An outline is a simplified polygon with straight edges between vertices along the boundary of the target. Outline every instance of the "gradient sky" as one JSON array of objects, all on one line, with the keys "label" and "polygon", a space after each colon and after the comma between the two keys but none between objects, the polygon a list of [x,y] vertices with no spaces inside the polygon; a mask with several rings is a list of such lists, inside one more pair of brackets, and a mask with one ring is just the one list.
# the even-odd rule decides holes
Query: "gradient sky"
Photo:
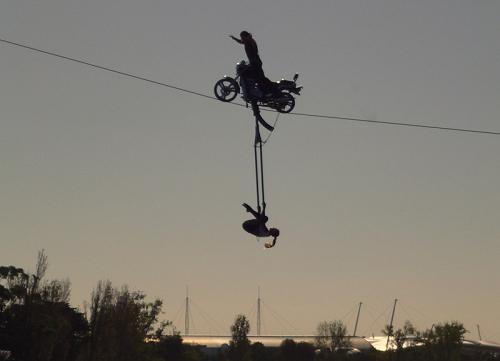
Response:
[{"label": "gradient sky", "polygon": [[[264,331],[312,333],[319,321],[341,318],[362,301],[365,305],[359,328],[362,334],[380,333],[393,299],[400,298],[396,326],[409,319],[422,329],[435,322],[460,319],[476,338],[476,324],[480,324],[484,338],[500,341],[500,137],[282,115],[265,150],[266,194],[270,224],[282,229],[276,248],[268,250],[240,228],[247,215],[240,203],[255,204],[252,143],[253,121],[250,111],[0,43],[0,265],[14,264],[33,271],[37,250],[44,248],[50,259],[49,278],[71,278],[73,305],[82,305],[99,279],[107,279],[164,299],[166,319],[176,319],[182,329],[181,307],[187,284],[194,302],[192,332],[212,332],[213,326],[204,321],[202,310],[227,332],[236,313],[251,314],[259,285],[266,305]],[[226,36],[246,29],[257,39],[267,75],[274,80],[299,72],[304,91],[297,101],[296,111],[390,121],[500,131],[500,2],[495,0],[311,0],[175,0],[3,0],[0,6],[0,37],[211,95],[214,82],[225,74],[234,74],[234,64],[245,57],[243,48]],[[296,327],[286,329],[271,312],[277,313]],[[353,312],[344,319],[352,331]]]}]

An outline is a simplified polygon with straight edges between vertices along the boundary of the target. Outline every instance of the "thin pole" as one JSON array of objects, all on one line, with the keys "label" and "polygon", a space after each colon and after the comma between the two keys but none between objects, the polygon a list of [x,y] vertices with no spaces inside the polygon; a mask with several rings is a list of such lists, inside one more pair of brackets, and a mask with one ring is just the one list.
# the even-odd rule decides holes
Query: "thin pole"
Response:
[{"label": "thin pole", "polygon": [[358,324],[362,302],[360,302],[359,305],[356,319],[355,326],[353,334],[353,336],[357,336],[356,335]]},{"label": "thin pole", "polygon": [[479,341],[482,341],[481,332],[480,331],[480,327],[478,323],[477,326],[478,333],[479,339]]},{"label": "thin pole", "polygon": [[189,335],[189,297],[188,288],[186,285],[186,290],[185,309],[185,335]]},{"label": "thin pole", "polygon": [[389,333],[387,338],[386,349],[388,348],[389,340],[390,336],[392,336],[393,331],[392,331],[394,316],[395,314],[396,304],[398,300],[399,299],[395,299],[394,302],[391,318],[389,328]]},{"label": "thin pole", "polygon": [[261,306],[260,291],[260,287],[258,287],[258,291],[257,310],[257,336],[260,336],[261,334]]}]

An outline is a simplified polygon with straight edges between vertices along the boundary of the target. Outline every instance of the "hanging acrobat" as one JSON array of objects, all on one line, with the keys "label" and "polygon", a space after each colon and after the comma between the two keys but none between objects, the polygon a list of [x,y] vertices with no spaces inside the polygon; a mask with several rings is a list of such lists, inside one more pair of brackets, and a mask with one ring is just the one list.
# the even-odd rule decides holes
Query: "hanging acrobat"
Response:
[{"label": "hanging acrobat", "polygon": [[264,237],[273,237],[272,241],[264,244],[266,248],[271,248],[276,244],[276,240],[280,233],[279,229],[275,228],[268,228],[267,225],[268,218],[266,215],[266,209],[263,164],[263,144],[260,132],[259,120],[256,117],[255,126],[254,157],[255,161],[255,174],[256,184],[257,206],[257,212],[253,209],[247,203],[242,203],[248,213],[249,211],[254,217],[254,219],[247,220],[242,225],[243,229],[249,233],[259,238]]}]

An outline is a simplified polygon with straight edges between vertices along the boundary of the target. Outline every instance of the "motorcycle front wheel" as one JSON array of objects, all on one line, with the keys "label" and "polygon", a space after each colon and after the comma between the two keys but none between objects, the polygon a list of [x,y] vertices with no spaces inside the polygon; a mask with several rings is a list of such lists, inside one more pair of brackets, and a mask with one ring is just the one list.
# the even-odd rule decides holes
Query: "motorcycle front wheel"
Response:
[{"label": "motorcycle front wheel", "polygon": [[239,91],[239,86],[237,82],[232,78],[227,77],[217,81],[214,87],[214,93],[216,98],[224,102],[229,102],[235,99]]},{"label": "motorcycle front wheel", "polygon": [[285,92],[282,92],[278,100],[277,101],[277,105],[276,110],[281,113],[288,113],[290,112],[294,109],[295,105],[295,100],[293,96],[289,93]]}]

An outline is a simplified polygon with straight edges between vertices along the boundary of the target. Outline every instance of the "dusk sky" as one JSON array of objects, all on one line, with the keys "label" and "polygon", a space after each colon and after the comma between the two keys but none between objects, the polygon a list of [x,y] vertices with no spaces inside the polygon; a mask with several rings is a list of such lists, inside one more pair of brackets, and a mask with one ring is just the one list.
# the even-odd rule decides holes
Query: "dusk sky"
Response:
[{"label": "dusk sky", "polygon": [[[253,118],[250,110],[126,77],[0,42],[0,265],[15,265],[33,272],[37,251],[45,248],[50,264],[48,278],[70,278],[72,285],[72,305],[81,307],[98,280],[107,279],[164,300],[164,318],[174,320],[183,331],[181,308],[188,285],[193,302],[193,333],[227,332],[237,312],[248,314],[255,332],[255,304],[259,285],[265,303],[263,333],[313,333],[319,321],[343,318],[352,333],[354,311],[359,301],[364,303],[358,334],[378,334],[388,320],[393,299],[401,299],[395,318],[397,327],[409,319],[422,330],[437,322],[460,320],[470,332],[466,338],[477,339],[476,324],[480,324],[483,338],[500,342],[500,136],[284,115],[263,150],[269,223],[282,231],[275,248],[268,249],[240,227],[249,216],[241,205],[244,201],[255,207],[253,148]],[[295,112],[500,132],[500,2],[496,0],[266,0],[3,0],[0,5],[0,38],[210,95],[215,82],[225,74],[233,76],[236,62],[245,58],[244,48],[227,36],[247,29],[257,40],[267,76],[275,81],[298,72],[304,91],[297,99]],[[273,113],[262,113],[269,122],[275,121]],[[217,319],[217,330],[205,318]]]}]

